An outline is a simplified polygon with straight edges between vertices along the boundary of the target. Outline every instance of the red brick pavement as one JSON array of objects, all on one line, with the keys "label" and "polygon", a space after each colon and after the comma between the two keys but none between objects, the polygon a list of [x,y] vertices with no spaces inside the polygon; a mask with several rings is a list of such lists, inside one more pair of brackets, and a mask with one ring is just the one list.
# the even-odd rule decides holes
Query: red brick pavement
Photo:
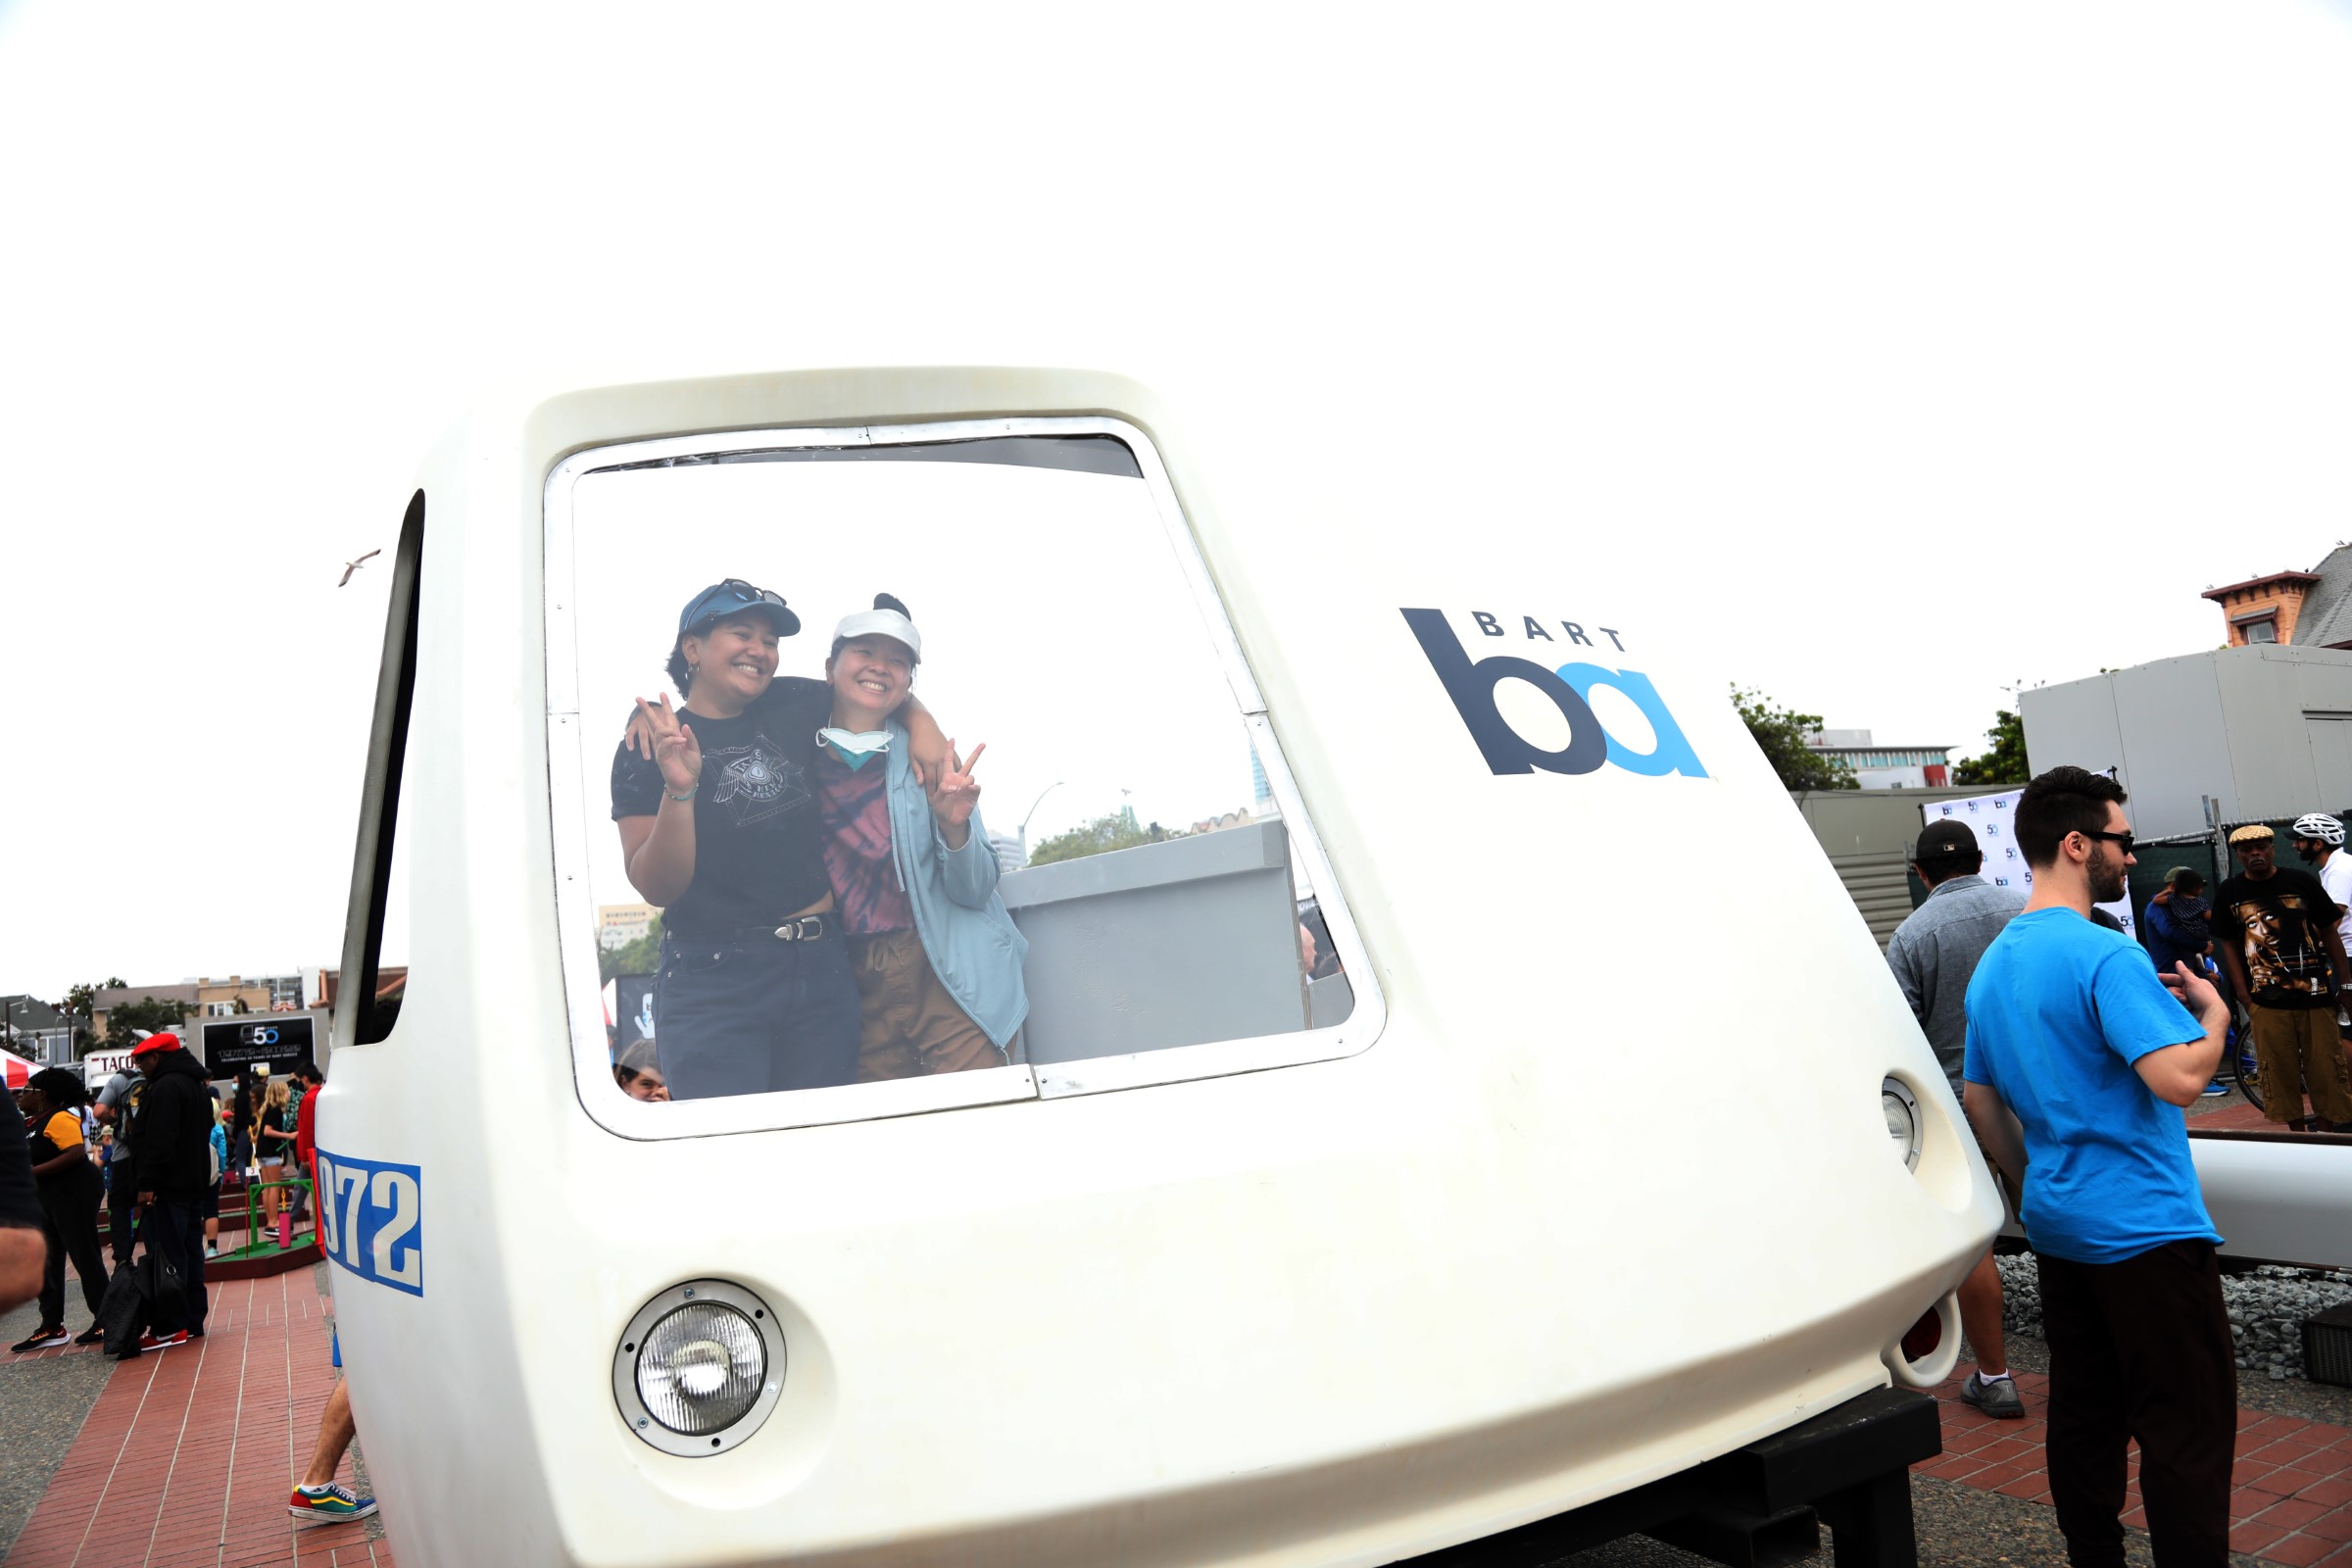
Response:
[{"label": "red brick pavement", "polygon": [[[2241,1409],[2233,1480],[2231,1548],[2294,1568],[2352,1568],[2352,1429]],[[1941,1405],[1943,1455],[1917,1467],[1917,1473],[2046,1504],[2049,1492],[2043,1452],[2047,1377],[2019,1371],[2015,1376],[2027,1407],[2026,1419],[2004,1421],[1988,1417],[1959,1399],[1960,1376],[1936,1390]],[[2125,1524],[2144,1529],[2135,1447],[2132,1455]]]},{"label": "red brick pavement", "polygon": [[[6,1558],[7,1568],[260,1568],[266,1565],[394,1568],[389,1540],[368,1541],[366,1521],[301,1522],[286,1513],[287,1496],[315,1448],[320,1415],[336,1376],[329,1362],[328,1319],[308,1270],[213,1288],[207,1338],[117,1365],[73,1446]],[[99,1352],[93,1348],[50,1350],[24,1360]],[[348,1457],[339,1480],[353,1482]]]}]

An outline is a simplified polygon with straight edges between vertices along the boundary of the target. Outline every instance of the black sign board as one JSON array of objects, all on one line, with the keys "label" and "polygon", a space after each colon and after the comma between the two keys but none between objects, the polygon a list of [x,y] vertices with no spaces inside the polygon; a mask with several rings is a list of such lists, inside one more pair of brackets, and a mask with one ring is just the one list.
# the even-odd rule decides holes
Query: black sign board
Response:
[{"label": "black sign board", "polygon": [[612,1054],[615,1060],[633,1044],[642,1039],[651,1039],[656,1034],[653,1004],[656,975],[621,975],[613,980],[615,1023],[612,1043]]},{"label": "black sign board", "polygon": [[209,1077],[227,1078],[250,1072],[255,1063],[266,1064],[273,1076],[285,1074],[304,1062],[314,1060],[314,1018],[297,1014],[259,1014],[202,1024],[202,1046]]}]

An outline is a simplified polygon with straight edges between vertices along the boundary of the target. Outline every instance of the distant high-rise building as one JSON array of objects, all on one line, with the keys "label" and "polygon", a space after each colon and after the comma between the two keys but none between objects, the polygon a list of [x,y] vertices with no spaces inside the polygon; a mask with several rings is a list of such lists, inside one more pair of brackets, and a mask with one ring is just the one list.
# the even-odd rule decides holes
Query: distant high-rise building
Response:
[{"label": "distant high-rise building", "polygon": [[606,950],[615,949],[648,936],[659,911],[648,903],[598,906],[600,947]]}]

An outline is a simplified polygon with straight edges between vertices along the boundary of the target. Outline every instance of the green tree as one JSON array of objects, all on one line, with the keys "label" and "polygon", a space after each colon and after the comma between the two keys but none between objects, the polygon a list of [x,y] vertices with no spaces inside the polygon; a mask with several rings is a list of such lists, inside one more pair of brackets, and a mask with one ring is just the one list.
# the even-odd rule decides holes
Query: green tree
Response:
[{"label": "green tree", "polygon": [[620,975],[643,975],[656,973],[659,967],[662,931],[662,917],[657,915],[651,923],[645,936],[620,946],[600,952],[600,982],[609,981]]},{"label": "green tree", "polygon": [[1040,865],[1159,842],[1173,836],[1154,822],[1148,827],[1139,825],[1130,807],[1122,807],[1118,811],[1100,816],[1090,822],[1041,841],[1031,852],[1028,864]]},{"label": "green tree", "polygon": [[127,983],[118,976],[96,983],[83,983],[73,986],[64,1001],[54,1005],[71,1019],[73,1045],[77,1057],[86,1055],[94,1044],[92,1000],[97,990],[124,988]]},{"label": "green tree", "polygon": [[1806,748],[1804,736],[1821,728],[1822,716],[1774,708],[1763,693],[1741,689],[1735,683],[1731,688],[1734,705],[1759,747],[1787,790],[1840,790],[1860,788],[1850,766],[1841,759],[1825,757]]},{"label": "green tree", "polygon": [[111,1009],[108,1021],[108,1042],[114,1049],[122,1049],[142,1031],[150,1032],[175,1031],[191,1010],[188,1003],[143,996],[138,1002],[121,1004]]},{"label": "green tree", "polygon": [[1984,733],[1990,747],[1981,754],[1956,764],[1952,776],[1955,783],[1968,785],[2024,784],[2031,779],[2020,713],[2007,710],[1997,710],[1994,725]]}]

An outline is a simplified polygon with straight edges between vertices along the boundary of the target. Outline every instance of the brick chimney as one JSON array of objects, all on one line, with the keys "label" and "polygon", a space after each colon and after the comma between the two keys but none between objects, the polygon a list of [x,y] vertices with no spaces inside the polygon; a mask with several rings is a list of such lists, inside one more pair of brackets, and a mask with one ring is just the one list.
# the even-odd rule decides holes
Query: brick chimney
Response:
[{"label": "brick chimney", "polygon": [[2290,644],[2298,613],[2309,591],[2321,580],[2317,573],[2285,571],[2204,591],[2201,596],[2220,605],[2225,614],[2228,646],[2238,647],[2253,644]]}]

